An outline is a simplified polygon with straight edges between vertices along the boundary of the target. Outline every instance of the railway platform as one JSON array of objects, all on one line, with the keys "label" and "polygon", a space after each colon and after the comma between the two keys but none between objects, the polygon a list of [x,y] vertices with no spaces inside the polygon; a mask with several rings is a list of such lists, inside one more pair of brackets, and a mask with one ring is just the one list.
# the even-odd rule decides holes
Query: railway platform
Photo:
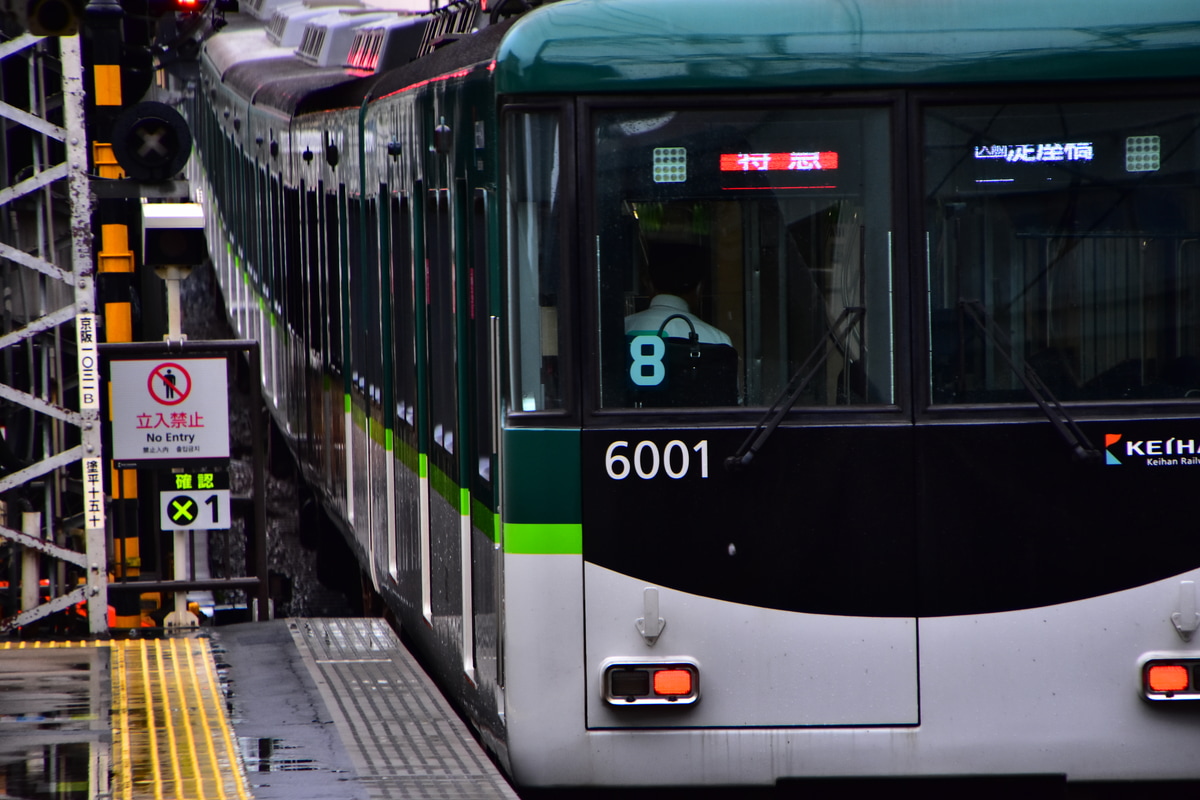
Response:
[{"label": "railway platform", "polygon": [[386,622],[375,619],[287,619],[203,629],[193,635],[102,641],[48,642],[0,641],[0,796],[75,798],[106,800],[272,800],[379,800],[395,798],[517,798],[515,793]]}]

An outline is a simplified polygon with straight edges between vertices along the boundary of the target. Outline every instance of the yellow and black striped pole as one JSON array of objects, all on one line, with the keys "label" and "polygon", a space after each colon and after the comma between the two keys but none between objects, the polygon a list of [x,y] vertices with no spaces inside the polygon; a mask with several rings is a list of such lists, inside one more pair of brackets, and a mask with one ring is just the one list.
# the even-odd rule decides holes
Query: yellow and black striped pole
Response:
[{"label": "yellow and black striped pole", "polygon": [[[102,179],[125,179],[125,172],[117,163],[109,135],[114,120],[128,101],[123,88],[124,13],[117,0],[91,0],[86,9],[88,41],[90,52],[91,100],[88,124],[94,175]],[[136,202],[124,198],[102,197],[97,202],[93,228],[99,230],[97,260],[97,289],[105,342],[130,342],[134,340],[133,297],[135,274],[135,254],[132,248],[129,221],[137,211]],[[114,577],[125,580],[141,573],[141,554],[138,519],[138,471],[112,468],[110,478],[111,513],[114,524],[112,561]],[[136,593],[120,592],[111,595],[116,612],[116,627],[139,627],[142,623],[140,599]]]}]

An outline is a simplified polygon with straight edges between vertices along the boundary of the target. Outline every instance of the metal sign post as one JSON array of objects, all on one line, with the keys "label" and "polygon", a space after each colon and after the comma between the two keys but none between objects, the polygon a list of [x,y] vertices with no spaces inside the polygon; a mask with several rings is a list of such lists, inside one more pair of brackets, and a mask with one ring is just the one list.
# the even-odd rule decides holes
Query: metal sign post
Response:
[{"label": "metal sign post", "polygon": [[262,619],[269,607],[269,589],[266,577],[266,532],[264,430],[265,422],[259,401],[255,402],[250,418],[253,463],[254,537],[247,540],[247,578],[223,578],[193,577],[190,567],[190,539],[195,533],[231,528],[231,495],[224,470],[230,457],[228,363],[230,353],[247,352],[253,374],[258,374],[259,343],[246,340],[193,342],[183,339],[159,343],[125,343],[100,345],[112,386],[111,449],[114,466],[122,469],[175,467],[174,484],[158,492],[159,529],[174,533],[175,572],[173,581],[133,581],[110,584],[110,591],[164,591],[176,593],[176,611],[167,617],[167,625],[187,623],[186,592],[195,589],[234,589],[246,591],[257,604]]}]

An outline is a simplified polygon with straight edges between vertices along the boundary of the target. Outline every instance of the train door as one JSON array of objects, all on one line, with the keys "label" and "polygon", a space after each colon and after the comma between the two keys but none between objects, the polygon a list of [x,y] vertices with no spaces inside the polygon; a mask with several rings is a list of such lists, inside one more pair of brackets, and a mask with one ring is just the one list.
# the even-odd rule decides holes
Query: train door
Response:
[{"label": "train door", "polygon": [[397,498],[395,493],[397,478],[394,452],[397,430],[395,408],[395,325],[397,312],[393,278],[394,262],[392,251],[392,200],[387,183],[380,183],[375,201],[376,231],[378,238],[378,291],[380,344],[378,358],[380,368],[377,387],[380,429],[378,434],[380,455],[381,478],[378,489],[373,495],[383,539],[379,544],[381,551],[381,572],[394,582],[397,577]]},{"label": "train door", "polygon": [[371,511],[371,494],[370,401],[371,356],[368,351],[368,340],[372,350],[377,349],[373,340],[370,292],[372,275],[379,268],[368,261],[364,199],[351,189],[344,198],[344,211],[347,221],[347,292],[349,357],[347,363],[350,380],[347,390],[347,518],[368,561],[368,571],[373,576],[373,533]]},{"label": "train door", "polygon": [[428,542],[422,547],[426,616],[437,629],[447,622],[460,631],[463,612],[462,571],[463,567],[459,483],[460,439],[458,405],[458,332],[456,302],[456,265],[453,230],[454,222],[450,189],[430,189],[424,198],[424,282],[426,346],[423,354],[427,379],[428,412],[424,417],[428,447]]},{"label": "train door", "polygon": [[361,318],[355,329],[362,331],[361,385],[365,473],[363,492],[363,513],[370,516],[365,522],[368,533],[369,574],[377,589],[379,574],[386,568],[393,515],[390,504],[389,455],[386,451],[384,391],[384,344],[387,340],[385,328],[387,301],[383,290],[385,264],[382,258],[380,196],[365,189],[362,207],[361,281],[358,289],[361,293]]},{"label": "train door", "polygon": [[[499,369],[499,318],[492,309],[496,274],[493,230],[494,202],[491,190],[477,188],[470,196],[466,298],[468,304],[466,346],[470,371],[464,377],[469,386],[469,396],[465,406],[471,429],[471,453],[464,478],[470,490],[470,557],[472,564],[472,580],[468,588],[472,598],[474,641],[474,660],[478,685],[502,686],[500,615],[501,578],[498,518],[494,479],[498,447],[496,422],[500,407],[496,379]],[[477,126],[476,147],[482,135]]]},{"label": "train door", "polygon": [[423,578],[420,543],[428,540],[424,527],[426,518],[420,509],[428,503],[427,482],[420,477],[427,472],[425,450],[418,440],[418,352],[423,352],[423,332],[418,340],[418,303],[417,278],[424,270],[414,270],[419,261],[416,256],[424,250],[413,239],[413,207],[408,197],[400,193],[385,193],[389,198],[390,234],[390,284],[392,331],[390,344],[392,371],[392,406],[395,410],[393,447],[395,467],[394,503],[397,517],[395,525],[396,533],[390,570],[406,602],[415,605],[421,601]]},{"label": "train door", "polygon": [[347,240],[347,223],[345,211],[345,184],[330,184],[325,193],[325,222],[327,306],[330,313],[329,337],[330,379],[325,395],[328,399],[332,434],[329,452],[329,490],[334,507],[348,519],[350,518],[351,457],[352,445],[350,413],[347,406],[350,389],[349,300]]},{"label": "train door", "polygon": [[318,279],[319,309],[324,323],[320,327],[320,351],[322,355],[320,391],[320,414],[325,435],[317,455],[318,474],[325,476],[325,489],[334,508],[342,509],[341,489],[344,448],[342,376],[343,372],[342,341],[342,311],[340,297],[340,267],[336,194],[328,188],[323,180],[317,182],[318,215],[320,230],[318,261]]},{"label": "train door", "polygon": [[452,210],[453,298],[455,336],[455,408],[458,455],[454,483],[457,487],[459,558],[459,590],[461,599],[462,635],[460,642],[463,671],[473,682],[476,678],[475,645],[475,560],[472,512],[472,480],[474,472],[473,419],[470,410],[472,391],[470,370],[472,361],[471,318],[473,314],[472,277],[468,240],[470,197],[465,178],[455,177],[451,194]]},{"label": "train door", "polygon": [[[705,108],[656,102],[652,107],[586,107],[580,171],[591,273],[583,286],[585,392],[581,448],[585,626],[589,727],[909,725],[919,723],[916,630],[914,435],[902,379],[901,315],[904,282],[896,279],[892,108],[889,104]],[[671,708],[647,677],[657,664],[693,674]]]},{"label": "train door", "polygon": [[[470,679],[495,684],[498,675],[496,562],[491,474],[495,450],[491,369],[493,361],[487,261],[489,236],[486,192],[472,193],[464,179],[455,179],[452,188],[425,191],[420,220],[423,250],[415,293],[421,312],[414,321],[419,329],[416,371],[418,390],[428,401],[418,405],[415,423],[426,446],[417,513],[421,535],[420,556],[423,611],[441,639],[456,639],[454,646],[461,654],[461,669]],[[480,652],[483,659],[483,674],[478,676]]]},{"label": "train door", "polygon": [[322,464],[324,442],[328,427],[323,414],[322,380],[324,359],[323,330],[327,324],[325,316],[321,312],[322,292],[320,243],[319,192],[302,181],[301,186],[303,209],[304,262],[303,297],[305,324],[303,370],[306,424],[309,435],[304,443],[303,463],[310,468],[316,468]]}]

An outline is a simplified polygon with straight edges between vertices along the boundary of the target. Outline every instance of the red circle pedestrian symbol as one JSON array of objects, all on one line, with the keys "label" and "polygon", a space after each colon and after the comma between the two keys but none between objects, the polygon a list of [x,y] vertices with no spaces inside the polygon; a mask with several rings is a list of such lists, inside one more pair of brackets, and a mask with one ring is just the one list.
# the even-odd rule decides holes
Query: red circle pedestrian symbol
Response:
[{"label": "red circle pedestrian symbol", "polygon": [[150,372],[148,380],[148,389],[151,396],[156,402],[165,405],[176,405],[184,401],[190,393],[192,386],[190,374],[181,365],[169,362],[158,365]]}]

